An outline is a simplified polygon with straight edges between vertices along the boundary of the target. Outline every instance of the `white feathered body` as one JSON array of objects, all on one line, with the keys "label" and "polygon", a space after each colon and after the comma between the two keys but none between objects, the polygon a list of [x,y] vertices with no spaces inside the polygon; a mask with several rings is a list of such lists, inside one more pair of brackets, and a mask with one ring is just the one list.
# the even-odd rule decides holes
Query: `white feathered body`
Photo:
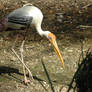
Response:
[{"label": "white feathered body", "polygon": [[[32,23],[31,21],[30,25],[33,24],[35,26],[39,25],[40,27],[43,19],[43,15],[40,9],[34,6],[28,5],[29,6],[25,6],[21,8],[17,9],[10,13],[7,17],[8,18],[13,16],[14,18],[14,16],[17,17],[22,17],[27,16],[25,17],[29,16],[27,17],[32,17]],[[8,22],[7,27],[13,28],[16,29],[20,29],[21,27],[25,27],[25,25],[18,24],[16,23]]]}]

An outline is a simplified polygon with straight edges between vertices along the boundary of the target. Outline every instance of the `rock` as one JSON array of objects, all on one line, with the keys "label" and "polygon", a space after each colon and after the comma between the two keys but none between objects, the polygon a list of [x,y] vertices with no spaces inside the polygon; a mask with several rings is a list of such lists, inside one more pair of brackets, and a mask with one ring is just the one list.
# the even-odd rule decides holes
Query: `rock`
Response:
[{"label": "rock", "polygon": [[63,18],[64,18],[62,13],[56,13],[56,18],[57,22],[62,23]]},{"label": "rock", "polygon": [[68,86],[64,86],[61,90],[60,92],[67,92]]}]

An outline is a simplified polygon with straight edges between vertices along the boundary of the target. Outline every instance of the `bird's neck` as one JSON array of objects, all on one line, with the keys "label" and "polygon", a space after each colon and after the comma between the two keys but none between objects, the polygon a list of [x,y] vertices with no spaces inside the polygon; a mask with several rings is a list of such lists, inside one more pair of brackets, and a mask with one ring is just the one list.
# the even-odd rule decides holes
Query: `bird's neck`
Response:
[{"label": "bird's neck", "polygon": [[37,31],[40,36],[43,36],[48,37],[48,34],[51,32],[47,31],[43,31],[41,27],[41,25],[37,25],[36,28]]}]

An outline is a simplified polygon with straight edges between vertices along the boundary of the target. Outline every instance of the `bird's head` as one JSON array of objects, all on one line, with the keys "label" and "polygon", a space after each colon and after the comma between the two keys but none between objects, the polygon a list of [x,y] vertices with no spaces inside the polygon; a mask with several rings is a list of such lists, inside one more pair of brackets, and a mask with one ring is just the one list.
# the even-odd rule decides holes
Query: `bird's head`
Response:
[{"label": "bird's head", "polygon": [[48,39],[51,43],[54,48],[55,51],[58,57],[59,57],[62,64],[63,70],[64,68],[64,62],[59,49],[56,41],[56,36],[54,34],[50,32],[50,34],[49,32],[47,37]]}]

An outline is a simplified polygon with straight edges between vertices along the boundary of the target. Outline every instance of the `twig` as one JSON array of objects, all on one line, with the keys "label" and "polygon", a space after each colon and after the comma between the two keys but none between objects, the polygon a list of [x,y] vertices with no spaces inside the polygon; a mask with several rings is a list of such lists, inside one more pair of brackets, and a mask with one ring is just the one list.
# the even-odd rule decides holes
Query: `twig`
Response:
[{"label": "twig", "polygon": [[83,7],[81,7],[86,9],[91,6],[92,6],[92,3],[91,3],[87,5],[86,5]]},{"label": "twig", "polygon": [[92,28],[92,26],[84,25],[80,25],[76,28]]}]

